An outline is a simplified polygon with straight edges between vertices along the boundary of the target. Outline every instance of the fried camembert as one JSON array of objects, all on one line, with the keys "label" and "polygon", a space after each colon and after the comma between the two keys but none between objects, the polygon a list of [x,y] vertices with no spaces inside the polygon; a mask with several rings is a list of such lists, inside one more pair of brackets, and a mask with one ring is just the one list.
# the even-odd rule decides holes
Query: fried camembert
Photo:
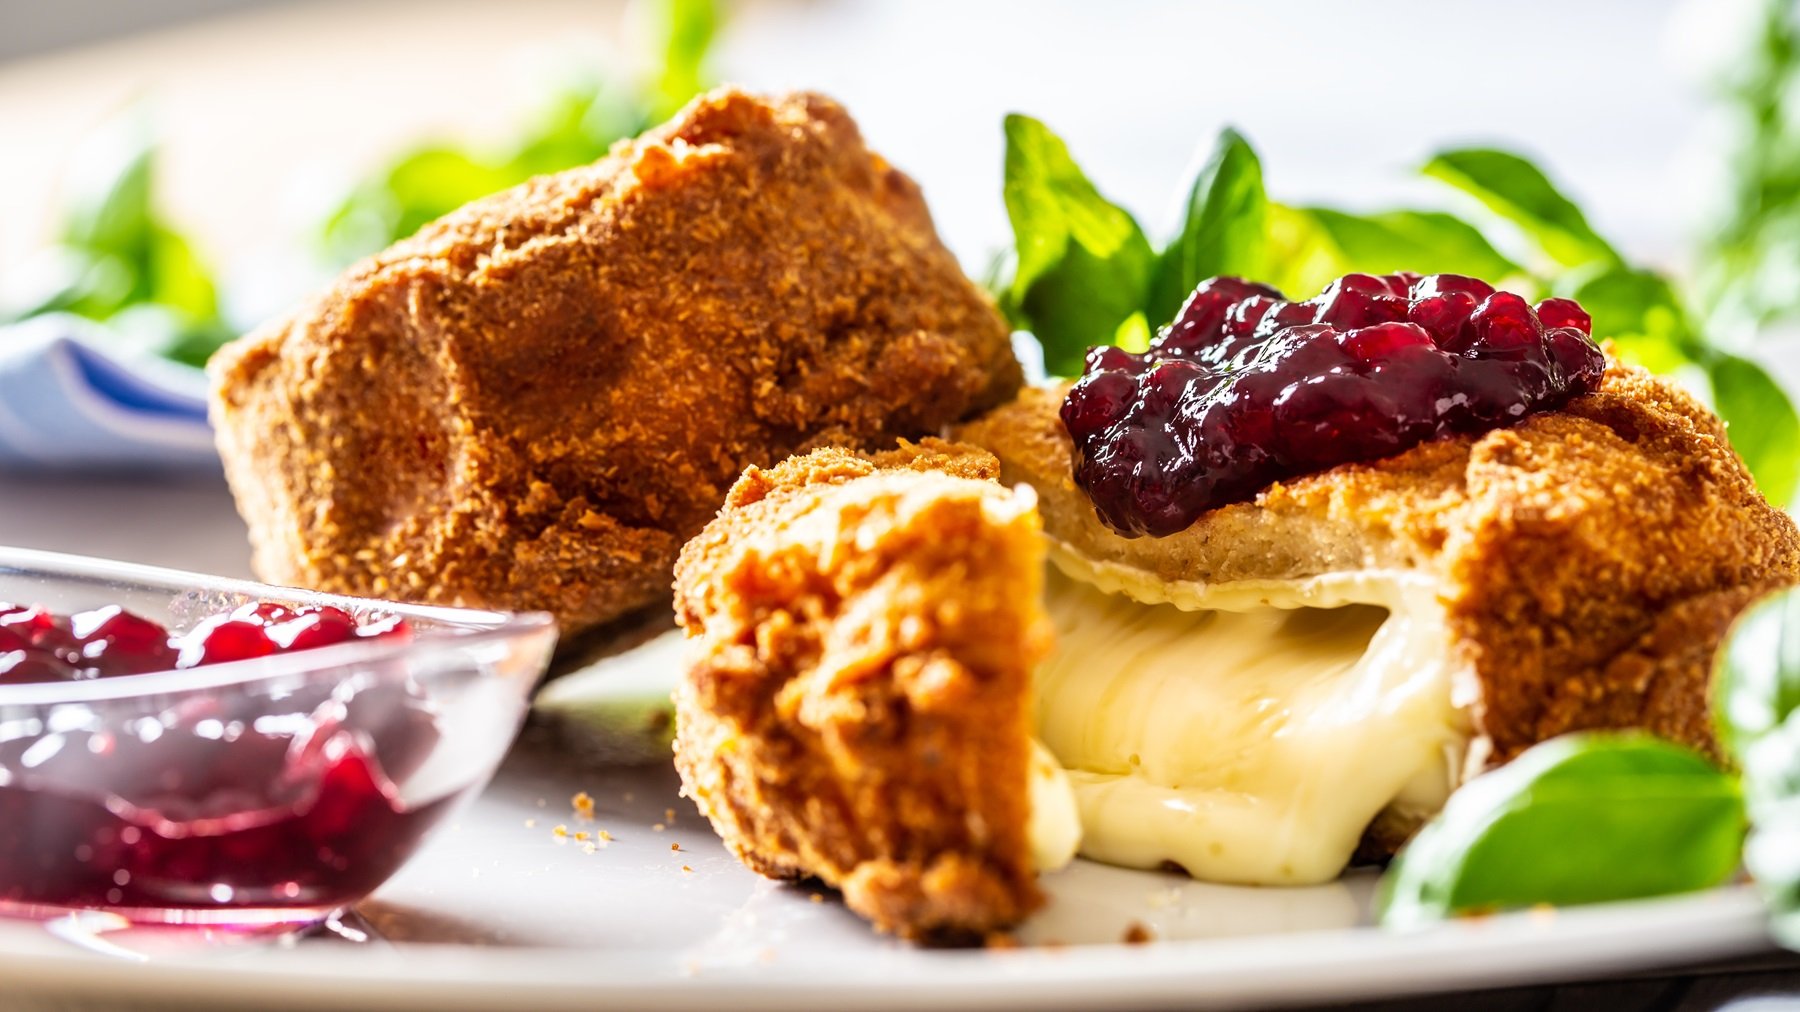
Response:
[{"label": "fried camembert", "polygon": [[1434,439],[1392,457],[1273,483],[1250,500],[1209,510],[1185,530],[1162,538],[1126,538],[1102,522],[1074,477],[1075,452],[1059,414],[1062,388],[1036,388],[956,433],[998,456],[999,484],[985,454],[942,446],[872,460],[833,452],[746,474],[716,521],[685,553],[677,586],[682,617],[700,653],[680,692],[678,761],[689,790],[735,852],[765,874],[821,877],[878,926],[908,935],[982,932],[1014,922],[1036,904],[1030,873],[1057,867],[1068,850],[1119,866],[1180,868],[1209,881],[1279,885],[1326,882],[1355,859],[1387,856],[1467,777],[1567,730],[1636,726],[1713,753],[1707,690],[1712,655],[1730,620],[1759,593],[1800,576],[1800,542],[1791,519],[1762,500],[1716,418],[1684,393],[1639,370],[1612,364],[1594,392],[1504,430]]}]

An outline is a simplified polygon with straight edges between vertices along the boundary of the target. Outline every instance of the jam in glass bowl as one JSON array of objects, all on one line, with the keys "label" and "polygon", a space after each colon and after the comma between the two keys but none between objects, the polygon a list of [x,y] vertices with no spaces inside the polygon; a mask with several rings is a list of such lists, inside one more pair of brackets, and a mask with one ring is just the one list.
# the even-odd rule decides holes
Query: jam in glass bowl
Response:
[{"label": "jam in glass bowl", "polygon": [[516,734],[555,643],[551,618],[376,602],[42,552],[0,549],[1,634],[36,636],[43,649],[11,649],[13,678],[0,678],[0,914],[43,918],[83,910],[105,910],[135,922],[256,927],[312,924],[363,898],[398,870],[434,826],[486,784]]}]

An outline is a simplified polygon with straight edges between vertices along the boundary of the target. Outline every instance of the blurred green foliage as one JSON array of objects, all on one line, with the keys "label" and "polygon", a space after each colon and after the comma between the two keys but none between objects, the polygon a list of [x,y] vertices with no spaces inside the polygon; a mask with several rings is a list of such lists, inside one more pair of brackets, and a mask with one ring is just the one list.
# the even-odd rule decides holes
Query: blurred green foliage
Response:
[{"label": "blurred green foliage", "polygon": [[9,290],[9,305],[0,308],[0,322],[64,311],[108,324],[122,339],[146,351],[199,366],[229,335],[220,317],[215,283],[185,238],[158,214],[152,202],[156,160],[148,119],[135,108],[106,126],[88,141],[67,184],[63,221],[56,244],[40,253],[24,273],[25,281]]},{"label": "blurred green foliage", "polygon": [[1744,348],[1773,324],[1800,324],[1800,5],[1790,0],[1762,0],[1760,18],[1745,50],[1723,70],[1721,89],[1732,130],[1732,140],[1724,155],[1732,191],[1702,249],[1696,288],[1711,333],[1735,348]]},{"label": "blurred green foliage", "polygon": [[[161,216],[154,202],[156,155],[148,115],[134,108],[99,130],[75,161],[67,185],[58,241],[8,282],[0,324],[59,311],[103,322],[117,344],[199,366],[233,333],[222,317],[215,280],[185,237]],[[653,0],[648,10],[651,33],[649,70],[636,82],[590,75],[567,85],[549,98],[501,153],[491,156],[461,145],[431,142],[409,150],[352,188],[320,226],[318,250],[329,263],[340,266],[380,250],[469,201],[544,174],[591,162],[605,154],[612,144],[670,116],[710,82],[706,59],[722,20],[715,0]]]},{"label": "blurred green foliage", "polygon": [[706,60],[722,19],[715,0],[659,0],[649,8],[651,67],[641,80],[633,81],[588,75],[566,84],[533,115],[519,134],[497,150],[486,152],[461,145],[431,142],[412,148],[353,188],[323,223],[320,237],[322,254],[332,263],[342,265],[378,251],[470,201],[521,183],[532,177],[586,164],[602,157],[613,144],[668,118],[711,83]]}]

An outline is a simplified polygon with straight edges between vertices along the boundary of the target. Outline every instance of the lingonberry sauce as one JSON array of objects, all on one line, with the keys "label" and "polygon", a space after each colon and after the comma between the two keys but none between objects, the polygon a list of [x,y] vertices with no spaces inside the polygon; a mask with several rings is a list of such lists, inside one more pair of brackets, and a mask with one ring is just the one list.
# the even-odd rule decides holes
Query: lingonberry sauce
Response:
[{"label": "lingonberry sauce", "polygon": [[[47,717],[37,733],[0,737],[0,908],[30,913],[72,908],[105,908],[160,920],[232,921],[236,912],[255,908],[258,920],[280,919],[287,910],[299,921],[360,899],[399,868],[457,795],[410,808],[395,786],[422,765],[440,738],[433,709],[418,687],[391,660],[378,662],[365,679],[273,691],[174,696],[165,710],[122,720]],[[410,636],[405,621],[393,617],[362,623],[340,609],[256,604],[206,620],[182,636],[114,607],[62,618],[38,607],[0,606],[0,650],[27,656],[7,661],[0,682],[108,678],[290,652],[351,640]]]},{"label": "lingonberry sauce", "polygon": [[411,635],[402,618],[382,618],[361,625],[347,612],[331,606],[290,607],[263,601],[208,619],[178,637],[158,624],[114,606],[63,616],[42,607],[0,603],[0,685],[109,678],[233,661],[324,646],[360,638],[380,638]]},{"label": "lingonberry sauce", "polygon": [[1071,389],[1060,412],[1079,454],[1074,474],[1105,522],[1121,534],[1163,536],[1183,530],[1208,509],[1249,499],[1273,481],[1391,455],[1437,437],[1503,427],[1596,389],[1606,366],[1586,313],[1570,299],[1547,299],[1536,306],[1475,278],[1403,273],[1385,276],[1345,275],[1308,302],[1289,302],[1275,288],[1224,276],[1201,283],[1172,322],[1141,355],[1106,346],[1090,350],[1083,376]]}]

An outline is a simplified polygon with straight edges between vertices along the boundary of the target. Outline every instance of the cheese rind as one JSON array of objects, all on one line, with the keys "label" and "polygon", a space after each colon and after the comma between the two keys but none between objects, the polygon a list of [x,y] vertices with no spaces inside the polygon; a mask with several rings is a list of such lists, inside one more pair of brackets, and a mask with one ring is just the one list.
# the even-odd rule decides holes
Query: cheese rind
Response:
[{"label": "cheese rind", "polygon": [[1395,802],[1422,815],[1437,810],[1459,779],[1470,730],[1442,609],[1428,588],[1403,577],[1374,574],[1211,587],[1163,583],[1120,566],[1106,572],[1054,545],[1046,596],[1059,647],[1037,673],[1038,735],[1068,773],[1080,813],[1083,855],[1108,863],[1149,868],[1175,863],[1199,879],[1231,883],[1298,885],[1329,881],[1343,871],[1370,821]]}]

